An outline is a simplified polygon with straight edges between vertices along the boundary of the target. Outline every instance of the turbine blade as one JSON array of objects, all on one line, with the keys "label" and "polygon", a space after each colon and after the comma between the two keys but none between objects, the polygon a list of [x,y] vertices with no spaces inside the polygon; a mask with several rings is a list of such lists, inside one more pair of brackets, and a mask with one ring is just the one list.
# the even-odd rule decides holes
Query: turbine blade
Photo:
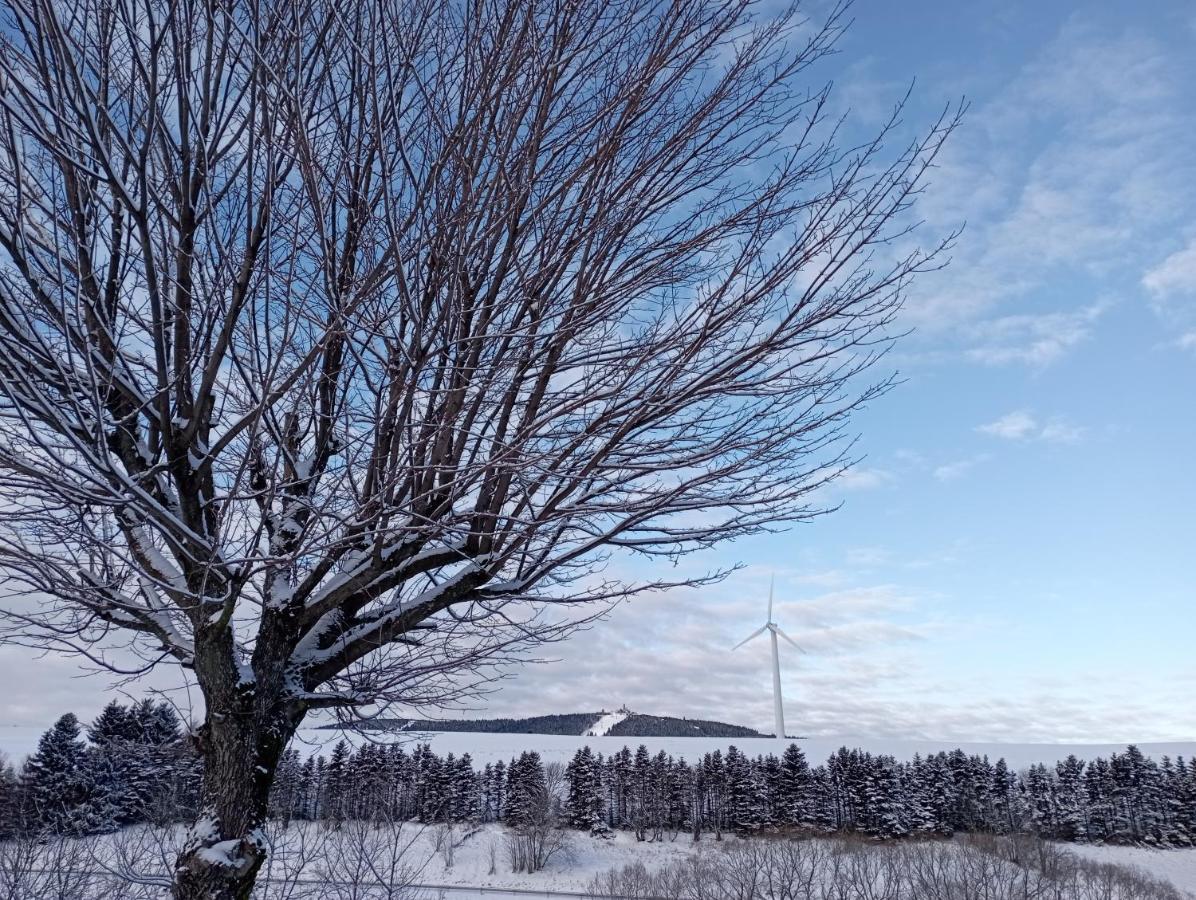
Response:
[{"label": "turbine blade", "polygon": [[773,601],[774,589],[775,575],[770,575],[770,583],[768,605],[768,616],[767,620],[770,624],[773,620]]},{"label": "turbine blade", "polygon": [[747,643],[765,631],[768,626],[762,626],[742,641],[735,645],[731,650],[735,650]]},{"label": "turbine blade", "polygon": [[808,653],[784,632],[784,631],[777,627],[775,632],[790,644],[801,652],[804,653]]}]

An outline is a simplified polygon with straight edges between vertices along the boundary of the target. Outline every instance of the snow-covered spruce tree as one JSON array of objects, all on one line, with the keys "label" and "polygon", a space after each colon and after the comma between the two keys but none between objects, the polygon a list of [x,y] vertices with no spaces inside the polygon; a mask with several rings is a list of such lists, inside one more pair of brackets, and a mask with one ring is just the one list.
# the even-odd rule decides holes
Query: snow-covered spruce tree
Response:
[{"label": "snow-covered spruce tree", "polygon": [[115,701],[110,702],[87,730],[91,745],[87,754],[87,766],[92,775],[96,798],[106,798],[116,825],[153,821],[161,823],[177,821],[180,787],[194,761],[182,740],[177,716],[168,705],[146,699],[128,708]]},{"label": "snow-covered spruce tree", "polygon": [[8,840],[21,832],[20,815],[21,791],[16,772],[10,762],[0,752],[0,840]]},{"label": "snow-covered spruce tree", "polygon": [[725,805],[727,824],[740,834],[750,832],[759,826],[762,812],[759,790],[750,760],[732,744],[725,755],[725,776],[726,794]]},{"label": "snow-covered spruce tree", "polygon": [[785,750],[781,759],[781,769],[777,792],[776,805],[781,823],[791,827],[811,824],[813,799],[810,768],[803,752],[796,743],[791,743]]},{"label": "snow-covered spruce tree", "polygon": [[81,653],[126,675],[164,664],[182,667],[202,692],[203,811],[175,869],[178,898],[246,898],[265,852],[258,834],[283,748],[311,710],[376,711],[381,704],[437,702],[489,679],[485,664],[513,660],[630,593],[706,580],[688,573],[640,583],[595,574],[617,552],[667,558],[819,514],[811,493],[850,463],[849,417],[888,384],[872,371],[910,278],[939,264],[941,244],[913,248],[908,210],[954,115],[911,142],[897,135],[899,113],[871,140],[841,148],[825,90],[808,85],[812,65],[830,52],[845,22],[840,10],[819,26],[739,0],[447,4],[430,0],[227,2],[0,0],[0,550],[7,620],[20,642]]},{"label": "snow-covered spruce tree", "polygon": [[30,831],[79,836],[111,830],[116,827],[116,811],[110,802],[112,785],[95,783],[95,771],[89,766],[87,746],[81,737],[82,728],[74,714],[66,713],[39,740],[37,751],[27,759],[21,773],[22,820]]},{"label": "snow-covered spruce tree", "polygon": [[547,794],[543,764],[538,753],[534,751],[525,751],[507,766],[506,776],[505,799],[503,821],[514,826],[526,825],[536,820],[541,806],[546,802]]}]

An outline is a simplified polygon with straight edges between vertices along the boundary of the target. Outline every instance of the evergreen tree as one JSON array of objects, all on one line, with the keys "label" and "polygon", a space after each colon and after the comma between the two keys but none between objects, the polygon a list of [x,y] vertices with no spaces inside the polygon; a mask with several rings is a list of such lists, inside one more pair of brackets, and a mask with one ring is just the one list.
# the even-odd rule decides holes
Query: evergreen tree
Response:
[{"label": "evergreen tree", "polygon": [[105,802],[97,802],[95,786],[91,779],[92,771],[88,764],[86,745],[80,738],[81,726],[73,713],[66,713],[40,738],[37,752],[28,759],[22,773],[22,798],[27,807],[25,819],[35,830],[74,835],[98,833],[114,828],[110,810]]},{"label": "evergreen tree", "polygon": [[594,755],[588,745],[576,752],[566,769],[567,790],[566,811],[567,822],[571,827],[592,832],[601,832],[607,830],[603,815],[603,794],[599,772]]},{"label": "evergreen tree", "polygon": [[867,811],[865,831],[882,838],[893,838],[908,834],[908,829],[904,799],[904,787],[896,761],[890,757],[881,756],[867,759],[864,794],[864,805]]},{"label": "evergreen tree", "polygon": [[542,810],[542,806],[547,796],[547,791],[542,762],[539,754],[533,751],[526,751],[517,759],[512,761],[507,770],[507,777],[505,811],[505,821],[509,824],[517,826],[534,823]]},{"label": "evergreen tree", "polygon": [[103,747],[111,744],[136,740],[138,736],[138,727],[129,709],[114,699],[108,703],[88,729],[88,738],[95,747]]},{"label": "evergreen tree", "polygon": [[275,779],[271,789],[269,810],[272,817],[281,821],[285,828],[292,819],[299,816],[302,765],[296,748],[291,747],[284,752],[277,767]]},{"label": "evergreen tree", "polygon": [[342,739],[334,747],[327,766],[324,785],[323,818],[338,823],[345,819],[345,800],[349,751],[348,743]]},{"label": "evergreen tree", "polygon": [[991,790],[993,815],[991,829],[1000,833],[1010,833],[1020,830],[1022,820],[1021,805],[1016,774],[1009,770],[1003,757],[997,761],[993,769]]},{"label": "evergreen tree", "polygon": [[1045,837],[1054,837],[1059,829],[1056,811],[1054,782],[1048,769],[1042,764],[1035,764],[1028,769],[1023,789],[1028,807],[1030,823],[1036,832]]},{"label": "evergreen tree", "polygon": [[22,831],[20,820],[20,790],[18,778],[11,764],[0,753],[0,841],[11,839]]},{"label": "evergreen tree", "polygon": [[494,764],[493,774],[492,793],[493,815],[494,821],[504,821],[506,817],[507,787],[507,776],[506,765],[501,759]]},{"label": "evergreen tree", "polygon": [[1069,755],[1067,759],[1056,764],[1055,812],[1056,818],[1055,837],[1069,841],[1087,840],[1089,836],[1084,771],[1086,764],[1073,755]]},{"label": "evergreen tree", "polygon": [[761,819],[761,810],[758,791],[752,767],[744,754],[733,745],[728,748],[725,760],[726,814],[729,827],[741,833],[753,830],[759,826]]},{"label": "evergreen tree", "polygon": [[451,772],[450,804],[450,816],[452,821],[458,822],[477,821],[479,817],[478,783],[474,771],[471,756],[466,752],[456,763]]},{"label": "evergreen tree", "polygon": [[783,753],[780,763],[780,774],[776,787],[777,798],[776,804],[779,821],[785,825],[796,826],[810,823],[812,818],[812,778],[810,768],[804,754],[796,743],[791,743]]}]

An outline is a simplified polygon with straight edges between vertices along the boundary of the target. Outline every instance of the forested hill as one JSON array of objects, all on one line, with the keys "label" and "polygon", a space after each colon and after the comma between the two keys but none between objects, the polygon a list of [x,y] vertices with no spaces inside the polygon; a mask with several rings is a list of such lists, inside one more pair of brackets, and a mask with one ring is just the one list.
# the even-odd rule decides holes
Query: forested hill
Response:
[{"label": "forested hill", "polygon": [[656,716],[636,713],[632,713],[616,724],[606,733],[611,736],[630,737],[713,737],[744,738],[769,737],[747,727],[713,721]]},{"label": "forested hill", "polygon": [[[600,713],[575,713],[568,714],[537,716],[517,719],[507,718],[483,719],[376,719],[358,726],[361,730],[378,731],[407,731],[412,732],[429,731],[569,735],[583,735],[600,717]],[[334,729],[341,726],[326,726]]]},{"label": "forested hill", "polygon": [[[603,716],[601,712],[536,716],[523,718],[465,719],[376,719],[358,726],[361,730],[417,732],[470,732],[561,735],[579,736],[588,734]],[[713,737],[744,738],[768,736],[747,727],[712,721],[630,713],[606,732],[611,736],[628,737]]]}]

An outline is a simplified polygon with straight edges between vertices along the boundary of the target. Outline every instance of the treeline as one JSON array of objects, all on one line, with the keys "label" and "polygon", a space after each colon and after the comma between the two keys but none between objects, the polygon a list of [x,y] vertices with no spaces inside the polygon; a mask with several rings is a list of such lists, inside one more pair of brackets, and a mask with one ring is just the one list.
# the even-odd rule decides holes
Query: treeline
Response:
[{"label": "treeline", "polygon": [[40,738],[37,750],[17,771],[11,764],[0,767],[0,838],[48,832],[76,836],[107,833],[127,825],[148,822],[163,824],[188,820],[194,816],[201,776],[200,761],[184,738],[178,717],[167,704],[145,700],[127,706],[112,701],[85,732],[74,714],[65,714]]},{"label": "treeline", "polygon": [[439,756],[426,744],[417,744],[410,752],[399,744],[366,744],[355,752],[342,739],[327,757],[320,755],[303,759],[296,748],[287,749],[280,763],[270,797],[270,817],[281,820],[336,821],[354,820],[440,822],[502,822],[512,825],[526,825],[552,811],[553,797],[561,795],[563,768],[543,763],[538,753],[529,750],[507,763],[500,761],[476,771],[470,754]]},{"label": "treeline", "polygon": [[[567,826],[597,833],[626,828],[643,840],[765,831],[857,832],[881,838],[962,833],[1031,833],[1057,840],[1189,846],[1196,843],[1196,767],[1182,758],[1151,760],[1132,745],[1124,752],[1086,762],[1072,756],[1052,766],[1036,765],[1018,774],[1006,765],[956,750],[902,762],[889,756],[842,748],[821,765],[811,766],[795,743],[778,755],[748,756],[733,746],[693,761],[627,748],[605,757],[584,746],[566,766],[543,762],[536,752],[476,768],[469,754],[439,756],[427,745],[367,744],[354,751],[342,740],[328,756],[302,756],[297,747],[286,750],[271,795],[271,815],[280,820],[346,821],[501,822],[516,826]],[[193,817],[203,771],[171,708],[145,701],[129,705],[112,702],[86,731],[71,713],[60,718],[20,769],[0,767],[0,838],[22,833],[96,834],[141,822],[170,823]]]},{"label": "treeline", "polygon": [[1019,775],[1004,763],[955,751],[905,761],[843,748],[821,765],[811,767],[795,743],[780,755],[749,757],[734,747],[705,755],[698,763],[628,747],[606,758],[583,747],[563,770],[532,752],[476,770],[469,755],[440,757],[424,744],[409,751],[398,745],[366,745],[354,753],[342,741],[330,756],[302,759],[291,749],[279,771],[272,800],[273,815],[280,818],[329,820],[363,818],[440,822],[497,821],[518,825],[546,815],[573,828],[599,833],[617,829],[632,830],[643,840],[777,830],[862,833],[882,838],[963,833],[1032,833],[1057,840],[1191,846],[1196,840],[1196,769],[1183,759],[1153,761],[1132,745],[1123,753],[1085,763],[1073,756],[1051,767],[1037,764]]},{"label": "treeline", "polygon": [[571,826],[597,832],[616,828],[634,830],[640,839],[657,839],[689,831],[694,837],[731,831],[743,834],[765,829],[859,832],[882,838],[967,832],[1002,833],[1030,832],[1055,840],[1191,846],[1196,838],[1196,768],[1181,758],[1155,763],[1132,745],[1123,753],[1086,763],[1072,756],[1054,766],[1036,765],[1019,775],[1001,759],[996,762],[956,750],[906,762],[843,747],[824,764],[811,768],[799,746],[792,744],[780,755],[749,757],[734,747],[708,754],[694,764],[640,747],[633,755],[627,747],[606,759],[587,748],[580,749],[567,768],[566,815]]}]

